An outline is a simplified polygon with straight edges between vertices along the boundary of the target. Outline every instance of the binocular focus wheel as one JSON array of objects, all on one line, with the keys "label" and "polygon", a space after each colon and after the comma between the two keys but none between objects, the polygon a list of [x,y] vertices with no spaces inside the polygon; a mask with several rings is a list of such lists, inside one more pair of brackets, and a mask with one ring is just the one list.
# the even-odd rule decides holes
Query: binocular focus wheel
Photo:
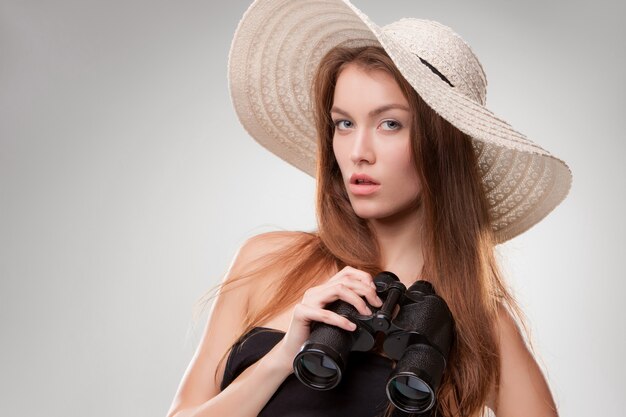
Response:
[{"label": "binocular focus wheel", "polygon": [[421,413],[429,410],[435,405],[435,394],[429,385],[412,372],[395,374],[388,382],[386,388],[388,398],[393,403],[396,408],[408,413]]}]

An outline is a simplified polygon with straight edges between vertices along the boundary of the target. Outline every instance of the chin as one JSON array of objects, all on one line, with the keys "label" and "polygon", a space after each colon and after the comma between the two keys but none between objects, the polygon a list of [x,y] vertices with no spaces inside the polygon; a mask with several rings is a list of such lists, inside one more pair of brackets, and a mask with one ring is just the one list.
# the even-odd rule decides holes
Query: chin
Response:
[{"label": "chin", "polygon": [[363,219],[375,219],[388,217],[388,216],[393,214],[376,207],[361,207],[357,205],[352,207],[354,211],[357,216]]},{"label": "chin", "polygon": [[365,220],[401,218],[415,211],[419,208],[419,204],[409,202],[400,206],[386,207],[381,207],[380,203],[366,204],[358,204],[364,202],[360,202],[352,205],[354,211],[357,216]]}]

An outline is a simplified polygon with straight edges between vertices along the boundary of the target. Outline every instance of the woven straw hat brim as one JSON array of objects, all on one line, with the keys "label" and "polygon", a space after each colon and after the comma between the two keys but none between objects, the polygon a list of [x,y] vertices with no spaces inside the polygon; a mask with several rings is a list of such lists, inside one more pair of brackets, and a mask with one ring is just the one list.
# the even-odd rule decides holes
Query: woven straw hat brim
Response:
[{"label": "woven straw hat brim", "polygon": [[503,242],[527,230],[542,219],[564,200],[570,190],[572,177],[567,164],[525,137],[481,104],[447,85],[396,37],[390,26],[380,28],[347,0],[257,0],[248,9],[238,25],[230,50],[228,71],[230,94],[237,114],[247,132],[265,148],[302,171],[315,177],[316,135],[309,92],[311,81],[318,64],[326,52],[336,46],[382,45],[407,80],[430,107],[462,131],[472,137],[487,198],[489,203],[492,226],[498,242]]}]

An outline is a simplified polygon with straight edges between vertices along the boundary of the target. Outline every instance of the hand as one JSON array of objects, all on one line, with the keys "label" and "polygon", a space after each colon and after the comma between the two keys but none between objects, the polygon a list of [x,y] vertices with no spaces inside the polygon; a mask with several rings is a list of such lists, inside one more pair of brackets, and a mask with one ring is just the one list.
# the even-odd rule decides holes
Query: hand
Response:
[{"label": "hand", "polygon": [[312,287],[305,291],[303,298],[295,307],[289,327],[279,346],[281,357],[291,365],[296,355],[310,334],[310,326],[312,322],[321,322],[339,327],[352,332],[356,329],[356,325],[344,317],[324,308],[328,304],[336,300],[340,299],[353,305],[360,314],[367,315],[373,314],[362,297],[366,299],[369,304],[376,307],[382,306],[382,300],[377,296],[372,277],[369,273],[347,266],[340,271],[323,284]]}]

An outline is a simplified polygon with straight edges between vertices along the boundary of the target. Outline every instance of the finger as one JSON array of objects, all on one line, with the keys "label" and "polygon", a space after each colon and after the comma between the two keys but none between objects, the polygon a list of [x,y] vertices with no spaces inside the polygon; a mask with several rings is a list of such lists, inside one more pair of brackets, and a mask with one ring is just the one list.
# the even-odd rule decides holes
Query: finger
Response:
[{"label": "finger", "polygon": [[350,288],[358,289],[363,295],[372,294],[376,294],[376,288],[370,286],[365,282],[345,275],[343,276],[339,276],[325,282],[317,286],[311,287],[304,291],[303,297],[315,297],[319,292],[324,290],[324,288],[335,286],[341,284],[349,287]]},{"label": "finger", "polygon": [[304,304],[299,304],[294,310],[294,318],[304,324],[310,324],[312,321],[321,322],[339,327],[349,331],[353,331],[356,329],[356,325],[346,318],[329,310],[314,307]]},{"label": "finger", "polygon": [[[306,290],[303,296],[302,301],[303,303],[316,306],[324,306],[330,302],[327,298],[328,294],[329,294],[327,288],[332,288],[338,285],[342,285],[350,289],[359,295],[365,297],[370,306],[381,307],[383,303],[381,299],[378,296],[375,289],[367,285],[360,281],[345,278],[341,281],[333,282],[327,282],[319,286],[312,287]],[[371,314],[368,309],[362,309],[358,312],[362,314]]]},{"label": "finger", "polygon": [[368,303],[373,306],[377,307],[381,307],[383,303],[377,294],[376,289],[366,284],[361,281],[349,280],[343,280],[345,281],[340,281],[340,283],[351,289],[359,295],[365,297]]},{"label": "finger", "polygon": [[332,286],[326,287],[324,290],[320,292],[320,307],[338,299],[340,299],[353,305],[361,315],[372,315],[371,311],[363,299],[354,290],[343,284],[339,283]]},{"label": "finger", "polygon": [[346,266],[328,281],[336,281],[340,280],[344,277],[347,277],[358,280],[366,284],[375,288],[375,285],[372,278],[371,274],[366,272],[350,266]]}]

